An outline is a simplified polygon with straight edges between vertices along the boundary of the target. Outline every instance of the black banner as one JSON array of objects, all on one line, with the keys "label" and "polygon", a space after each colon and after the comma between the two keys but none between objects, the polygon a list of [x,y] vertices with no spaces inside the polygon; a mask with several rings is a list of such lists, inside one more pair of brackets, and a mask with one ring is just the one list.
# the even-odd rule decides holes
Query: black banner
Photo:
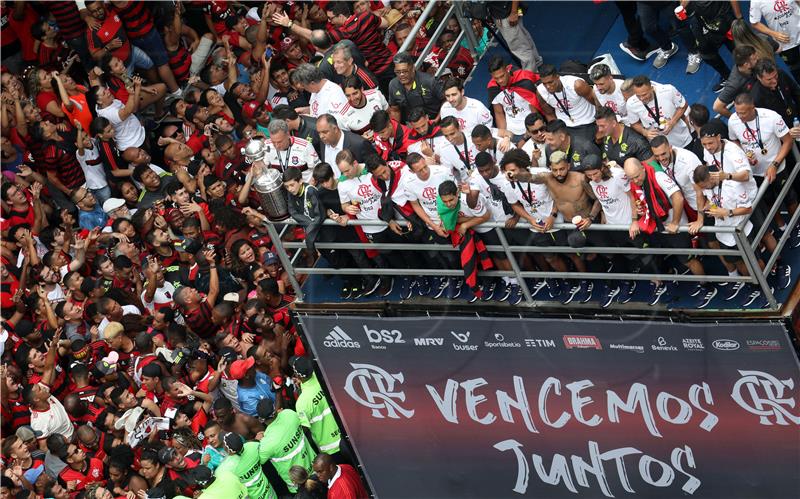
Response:
[{"label": "black banner", "polygon": [[759,322],[743,324],[692,324],[457,317],[384,319],[371,317],[301,317],[302,324],[338,411],[375,494],[381,498],[619,497],[784,498],[800,496],[800,418],[798,361],[782,325]]}]

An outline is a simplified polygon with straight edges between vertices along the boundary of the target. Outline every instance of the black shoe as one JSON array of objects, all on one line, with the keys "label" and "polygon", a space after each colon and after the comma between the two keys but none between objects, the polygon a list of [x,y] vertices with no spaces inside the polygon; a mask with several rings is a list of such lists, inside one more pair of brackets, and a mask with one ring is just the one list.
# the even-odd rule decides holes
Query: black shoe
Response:
[{"label": "black shoe", "polygon": [[631,57],[638,61],[645,61],[649,55],[646,51],[636,48],[630,45],[626,41],[619,44],[620,49]]},{"label": "black shoe", "polygon": [[701,283],[699,283],[690,291],[689,296],[694,297],[698,296],[700,294],[705,291],[705,286]]},{"label": "black shoe", "polygon": [[547,281],[548,293],[551,298],[556,298],[562,295],[565,291],[565,286],[564,282],[560,279],[555,278]]},{"label": "black shoe", "polygon": [[348,300],[352,298],[352,286],[348,283],[344,285],[343,285],[341,290],[340,293],[340,299],[344,300]]},{"label": "black shoe", "polygon": [[709,285],[703,287],[703,291],[697,296],[697,300],[694,308],[698,309],[702,309],[708,306],[712,300],[718,292],[717,288]]},{"label": "black shoe", "polygon": [[417,291],[420,296],[429,296],[434,286],[431,285],[431,280],[435,278],[424,276],[426,277],[421,277],[416,280],[417,286]]},{"label": "black shoe", "polygon": [[394,284],[394,279],[388,276],[382,278],[377,293],[380,297],[385,297],[391,294]]},{"label": "black shoe", "polygon": [[579,287],[579,291],[574,299],[580,303],[586,303],[592,299],[593,290],[594,286],[593,282],[588,280],[581,280]]},{"label": "black shoe", "polygon": [[745,297],[740,303],[742,307],[746,307],[750,305],[755,302],[758,298],[762,296],[761,290],[756,286],[748,283],[745,287]]},{"label": "black shoe", "polygon": [[482,287],[478,285],[478,290],[474,292],[474,291],[470,290],[470,295],[472,295],[467,298],[468,303],[474,303],[479,300],[479,297],[478,292],[483,292]]},{"label": "black shoe", "polygon": [[657,304],[661,301],[662,296],[666,293],[667,289],[666,284],[662,283],[658,285],[653,284],[653,289],[650,297],[648,301],[649,305],[653,306]]},{"label": "black shoe", "polygon": [[370,296],[361,285],[351,285],[351,295],[350,300],[356,300],[362,297]]},{"label": "black shoe", "polygon": [[784,289],[788,288],[791,283],[791,265],[781,263],[776,265],[773,269],[772,273],[775,278],[775,285],[777,289]]},{"label": "black shoe", "polygon": [[738,281],[740,282],[731,283],[731,285],[726,287],[725,291],[727,292],[724,297],[724,301],[728,301],[732,300],[738,296],[740,292],[744,289],[747,283],[742,281]]},{"label": "black shoe", "polygon": [[723,79],[717,84],[712,89],[714,93],[720,93],[723,89],[725,86],[727,82],[727,80]]},{"label": "black shoe", "polygon": [[373,277],[369,277],[364,281],[363,291],[358,296],[369,296],[375,293],[378,289],[381,283],[380,279]]},{"label": "black shoe", "polygon": [[567,289],[564,297],[561,302],[563,305],[567,305],[572,302],[581,290],[580,283],[576,283]]},{"label": "black shoe", "polygon": [[493,281],[487,285],[481,287],[483,291],[482,301],[491,301],[494,296],[496,288],[497,290],[497,285],[496,281]]},{"label": "black shoe", "polygon": [[503,281],[499,286],[495,294],[495,299],[501,302],[505,301],[509,298],[512,293],[511,285]]},{"label": "black shoe", "polygon": [[518,305],[523,299],[523,295],[520,288],[518,284],[514,284],[510,286],[510,295],[507,302],[511,305]]},{"label": "black shoe", "polygon": [[462,279],[453,277],[449,279],[448,294],[451,299],[458,299],[462,295],[464,288],[464,282]]},{"label": "black shoe", "polygon": [[438,278],[434,284],[433,288],[431,292],[434,299],[440,298],[445,292],[449,286],[449,279],[445,278]]},{"label": "black shoe", "polygon": [[620,286],[604,284],[603,294],[600,300],[600,305],[603,309],[609,307],[614,300],[620,293]]},{"label": "black shoe", "polygon": [[618,303],[623,304],[629,303],[632,299],[636,289],[637,285],[637,281],[623,281],[620,287],[620,291],[617,297]]},{"label": "black shoe", "polygon": [[402,300],[409,300],[414,293],[414,288],[417,287],[417,281],[412,278],[406,278],[401,285],[401,289],[400,294]]}]

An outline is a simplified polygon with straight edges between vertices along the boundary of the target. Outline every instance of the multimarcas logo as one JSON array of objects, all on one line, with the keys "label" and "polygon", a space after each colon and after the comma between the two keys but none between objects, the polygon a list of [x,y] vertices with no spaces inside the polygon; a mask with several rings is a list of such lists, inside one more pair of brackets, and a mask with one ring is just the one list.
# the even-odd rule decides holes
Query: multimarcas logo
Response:
[{"label": "multimarcas logo", "polygon": [[618,350],[629,351],[641,354],[644,353],[645,349],[643,345],[635,345],[617,344],[613,343],[609,345],[610,349],[614,350]]},{"label": "multimarcas logo", "polygon": [[564,335],[563,340],[565,347],[568,349],[576,348],[581,349],[592,349],[603,350],[599,340],[596,336],[574,335]]}]

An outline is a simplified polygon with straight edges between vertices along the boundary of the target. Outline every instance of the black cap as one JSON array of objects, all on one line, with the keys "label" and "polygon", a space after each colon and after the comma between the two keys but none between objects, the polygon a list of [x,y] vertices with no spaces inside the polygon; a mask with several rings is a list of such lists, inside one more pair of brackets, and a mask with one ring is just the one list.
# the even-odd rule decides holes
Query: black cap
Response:
[{"label": "black cap", "polygon": [[151,362],[142,369],[141,375],[149,377],[162,377],[162,371],[160,367],[157,363]]},{"label": "black cap", "polygon": [[310,377],[313,373],[313,365],[312,361],[308,357],[302,356],[295,356],[289,359],[289,364],[292,368],[295,374],[301,377],[306,378]]},{"label": "black cap", "polygon": [[257,407],[257,413],[260,418],[265,419],[269,419],[275,416],[275,409],[274,404],[272,400],[268,398],[264,398],[259,401]]},{"label": "black cap", "polygon": [[229,449],[233,454],[239,454],[243,449],[243,441],[242,437],[238,434],[234,432],[226,432],[223,437],[223,441],[225,448]]},{"label": "black cap", "polygon": [[195,485],[204,488],[213,481],[214,477],[210,469],[204,465],[199,465],[187,471],[183,475],[187,484],[191,486]]}]

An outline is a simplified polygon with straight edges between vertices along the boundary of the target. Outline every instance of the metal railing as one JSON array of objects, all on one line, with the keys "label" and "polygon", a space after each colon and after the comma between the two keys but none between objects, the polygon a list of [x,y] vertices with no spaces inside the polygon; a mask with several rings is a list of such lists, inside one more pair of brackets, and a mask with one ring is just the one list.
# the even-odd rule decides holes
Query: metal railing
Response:
[{"label": "metal railing", "polygon": [[[752,239],[743,232],[752,214],[748,216],[737,226],[705,226],[699,231],[704,234],[730,233],[736,241],[736,249],[629,247],[600,247],[588,246],[578,250],[568,246],[541,247],[537,246],[516,246],[508,243],[501,222],[487,222],[481,226],[495,228],[501,245],[487,245],[489,252],[502,252],[510,262],[511,270],[481,271],[481,275],[497,277],[515,277],[527,304],[533,304],[534,300],[526,283],[525,278],[554,278],[571,279],[706,282],[745,282],[757,285],[768,302],[770,311],[778,311],[779,305],[767,281],[767,276],[798,221],[800,210],[796,211],[787,224],[787,229],[777,242],[776,249],[762,271],[756,253],[771,221],[780,208],[800,170],[797,166],[792,169],[774,204],[770,209],[764,226],[751,229]],[[529,253],[575,254],[577,252],[588,254],[733,256],[739,256],[745,263],[749,272],[749,276],[709,275],[698,276],[667,273],[656,274],[634,273],[562,272],[522,270],[515,255]],[[448,277],[463,277],[462,269],[356,268],[324,268],[296,266],[295,262],[305,247],[305,242],[282,242],[282,236],[288,227],[296,223],[292,219],[269,223],[267,227],[280,259],[301,302],[305,299],[295,274],[318,275],[429,276]],[[412,243],[374,243],[352,242],[346,243],[316,242],[317,249],[343,250],[358,249],[412,251],[459,251],[451,245]],[[630,227],[626,225],[592,224],[587,231],[621,231],[627,233]],[[350,220],[347,225],[374,226],[388,226],[385,222],[377,220]],[[752,206],[760,203],[770,183],[763,182]],[[554,229],[571,230],[577,228],[570,223],[554,224]],[[529,223],[521,222],[514,228],[529,229]],[[679,233],[689,232],[688,226],[680,226]],[[331,220],[325,220],[326,225],[339,226]],[[793,154],[800,159],[797,147],[793,147]],[[291,258],[287,250],[293,250],[294,254]]]}]

